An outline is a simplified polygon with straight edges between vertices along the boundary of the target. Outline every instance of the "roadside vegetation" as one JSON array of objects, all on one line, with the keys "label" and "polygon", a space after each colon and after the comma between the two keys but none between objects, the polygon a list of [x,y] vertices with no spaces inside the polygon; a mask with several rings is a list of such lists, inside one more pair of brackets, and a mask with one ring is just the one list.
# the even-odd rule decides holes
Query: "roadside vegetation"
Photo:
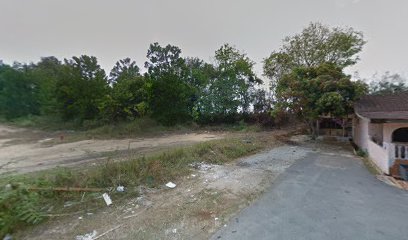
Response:
[{"label": "roadside vegetation", "polygon": [[[365,43],[362,33],[350,28],[332,28],[319,23],[310,23],[302,32],[284,39],[281,48],[273,52],[263,62],[264,75],[271,81],[267,91],[263,82],[254,72],[255,63],[246,54],[229,44],[225,44],[215,51],[212,63],[193,57],[183,57],[180,47],[153,43],[148,48],[143,70],[130,58],[120,59],[108,74],[101,68],[96,57],[83,55],[61,60],[51,56],[42,58],[39,62],[27,64],[15,62],[12,66],[0,62],[0,121],[10,124],[72,134],[72,141],[88,138],[125,138],[161,134],[168,132],[214,129],[254,132],[264,127],[278,126],[289,122],[292,118],[306,122],[312,135],[316,135],[315,120],[321,115],[329,115],[340,119],[352,113],[353,102],[366,93],[403,91],[407,86],[402,83],[386,83],[396,78],[389,76],[369,86],[361,80],[354,80],[343,69],[358,62],[360,53]],[[83,191],[53,191],[56,187],[100,188],[111,193],[115,202],[130,193],[137,194],[137,187],[141,185],[155,187],[189,173],[191,163],[200,162],[221,164],[255,152],[266,147],[269,143],[261,138],[255,138],[250,135],[217,140],[177,149],[146,157],[137,157],[124,161],[109,160],[96,166],[84,168],[55,169],[36,173],[0,178],[0,236],[46,220],[66,214],[64,205],[80,202],[73,207],[81,211],[103,204],[100,193]],[[127,187],[125,193],[118,193],[114,190],[120,185]]]},{"label": "roadside vegetation", "polygon": [[[151,187],[158,187],[169,181],[173,181],[189,173],[193,167],[189,164],[203,162],[217,164],[222,164],[246,155],[252,154],[268,146],[268,141],[250,134],[245,134],[240,137],[236,137],[202,143],[189,147],[178,148],[150,156],[134,158],[124,161],[116,161],[110,159],[96,166],[85,168],[61,168],[34,173],[0,178],[2,188],[0,192],[0,235],[4,235],[18,230],[30,225],[34,225],[53,217],[59,217],[79,211],[85,212],[90,209],[95,209],[105,204],[101,198],[102,192],[109,192],[114,201],[119,201],[129,195],[135,196],[138,186],[143,185]],[[88,189],[101,188],[98,192],[76,191],[55,191],[55,188],[84,188]],[[125,186],[125,193],[116,192],[116,186]],[[74,203],[74,207],[63,207]]]}]

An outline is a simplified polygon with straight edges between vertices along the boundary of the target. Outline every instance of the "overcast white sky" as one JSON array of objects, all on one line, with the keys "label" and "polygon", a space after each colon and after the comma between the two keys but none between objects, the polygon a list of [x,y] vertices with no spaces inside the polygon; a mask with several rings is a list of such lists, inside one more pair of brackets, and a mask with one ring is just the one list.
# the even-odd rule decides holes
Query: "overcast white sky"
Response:
[{"label": "overcast white sky", "polygon": [[97,56],[103,68],[109,71],[117,60],[126,57],[130,57],[136,60],[139,66],[143,66],[148,45],[156,41],[163,45],[170,43],[181,48],[184,56],[197,56],[209,62],[215,50],[225,43],[230,43],[247,53],[249,57],[257,62],[256,71],[261,74],[262,61],[272,51],[279,48],[284,37],[299,32],[312,21],[318,21],[331,26],[350,26],[364,33],[368,42],[360,55],[362,60],[355,66],[347,70],[351,73],[358,70],[362,76],[368,77],[377,72],[391,71],[408,75],[408,0],[244,0],[109,0],[0,0],[0,59],[7,63],[15,61],[27,62],[38,61],[41,56],[55,56],[61,59],[83,54],[93,55]]}]

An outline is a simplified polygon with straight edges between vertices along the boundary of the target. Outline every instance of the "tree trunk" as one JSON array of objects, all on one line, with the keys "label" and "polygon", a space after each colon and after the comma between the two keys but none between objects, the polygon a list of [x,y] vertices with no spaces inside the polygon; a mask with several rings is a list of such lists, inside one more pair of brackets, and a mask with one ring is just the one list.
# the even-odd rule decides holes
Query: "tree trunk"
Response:
[{"label": "tree trunk", "polygon": [[312,138],[312,140],[316,140],[317,138],[317,128],[315,122],[315,120],[308,120],[307,123],[309,127],[311,136]]}]

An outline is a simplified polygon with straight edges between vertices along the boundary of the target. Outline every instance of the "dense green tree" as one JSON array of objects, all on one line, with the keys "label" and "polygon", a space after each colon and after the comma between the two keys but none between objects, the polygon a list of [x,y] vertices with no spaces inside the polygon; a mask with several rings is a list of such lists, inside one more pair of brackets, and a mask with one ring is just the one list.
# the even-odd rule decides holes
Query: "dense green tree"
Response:
[{"label": "dense green tree", "polygon": [[177,75],[171,73],[165,74],[163,73],[160,78],[149,82],[149,106],[152,111],[151,116],[163,124],[168,125],[172,125],[188,121],[192,119],[192,102],[191,98],[194,93],[191,87],[187,84],[179,79]]},{"label": "dense green tree", "polygon": [[163,75],[174,74],[172,75],[181,76],[184,64],[184,60],[181,56],[181,50],[179,47],[175,46],[169,44],[163,47],[157,42],[150,45],[147,54],[148,61],[145,62],[145,66],[148,70],[148,72],[151,78],[154,79],[160,78]]},{"label": "dense green tree", "polygon": [[296,68],[290,73],[283,76],[281,81],[279,81],[276,90],[277,96],[286,101],[280,101],[277,105],[275,111],[283,111],[287,110],[295,114],[309,125],[312,135],[316,136],[316,131],[315,122],[320,115],[329,115],[333,117],[341,118],[353,112],[353,103],[360,97],[367,92],[367,85],[361,81],[351,81],[351,77],[343,73],[342,68],[332,64],[323,64],[317,67],[302,67]]},{"label": "dense green tree", "polygon": [[267,91],[263,89],[256,89],[253,93],[252,100],[253,98],[253,112],[256,113],[265,113],[269,112],[272,108],[272,104],[271,100]]},{"label": "dense green tree", "polygon": [[122,79],[132,79],[141,76],[140,74],[140,70],[138,66],[134,60],[133,62],[130,58],[126,58],[116,62],[115,66],[113,68],[110,73],[109,78],[110,83],[115,83],[121,80]]},{"label": "dense green tree", "polygon": [[136,62],[132,61],[128,58],[120,60],[116,63],[110,74],[110,80],[112,87],[109,97],[104,101],[102,106],[103,114],[103,118],[112,121],[132,119],[146,114],[147,108],[147,94],[145,77],[141,76]]},{"label": "dense green tree", "polygon": [[252,94],[255,85],[262,83],[262,81],[257,77],[253,71],[254,62],[250,60],[247,56],[228,44],[225,44],[215,52],[215,71],[214,76],[211,77],[196,107],[197,115],[202,118],[212,121],[217,119],[233,119],[239,112],[244,113],[248,113],[252,102]]},{"label": "dense green tree", "polygon": [[62,64],[56,57],[50,56],[52,57],[43,57],[36,65],[32,64],[29,74],[33,77],[38,85],[38,99],[40,106],[40,110],[41,114],[56,114],[58,105],[57,104],[56,91],[56,87],[57,83],[62,76]]},{"label": "dense green tree", "polygon": [[12,67],[2,64],[0,67],[0,113],[9,119],[30,115],[35,115],[39,114],[39,102],[37,98],[38,89],[38,85],[31,75],[29,73],[29,66],[18,63],[14,63]]},{"label": "dense green tree", "polygon": [[294,68],[305,67],[316,67],[324,63],[332,63],[343,68],[355,64],[359,59],[358,55],[365,43],[362,33],[354,30],[353,28],[330,28],[320,23],[310,23],[302,32],[293,36],[286,37],[283,41],[282,47],[277,51],[272,52],[270,56],[264,60],[264,74],[271,79],[271,87],[274,89],[283,75],[291,72]]},{"label": "dense green tree", "polygon": [[213,65],[209,64],[198,58],[190,58],[190,57],[184,59],[184,63],[182,73],[182,79],[189,85],[197,91],[195,92],[200,92],[208,83],[210,78],[213,76],[215,71]]},{"label": "dense green tree", "polygon": [[64,119],[75,119],[80,121],[88,119],[94,119],[98,117],[100,106],[106,99],[108,91],[108,85],[105,72],[97,62],[97,57],[83,55],[79,57],[74,57],[70,60],[66,60],[62,72],[62,76],[57,83],[57,90],[56,94],[60,113]]},{"label": "dense green tree", "polygon": [[180,56],[181,52],[180,48],[170,45],[163,47],[156,43],[150,45],[147,55],[148,60],[145,64],[145,67],[148,68],[148,72],[149,82],[147,86],[150,111],[153,117],[162,123],[167,125],[171,125],[188,121],[192,119],[192,110],[194,99],[194,90],[191,84],[190,85],[186,76],[186,67],[184,59]]}]

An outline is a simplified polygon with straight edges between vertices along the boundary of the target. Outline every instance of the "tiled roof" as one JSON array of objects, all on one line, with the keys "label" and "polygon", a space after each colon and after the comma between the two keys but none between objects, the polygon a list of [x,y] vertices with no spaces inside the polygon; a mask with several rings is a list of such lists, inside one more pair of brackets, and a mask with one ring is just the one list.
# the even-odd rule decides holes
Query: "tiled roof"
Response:
[{"label": "tiled roof", "polygon": [[395,94],[381,95],[371,95],[365,96],[355,103],[355,108],[356,113],[364,117],[372,119],[387,119],[404,120],[408,120],[408,91],[404,92]]}]

